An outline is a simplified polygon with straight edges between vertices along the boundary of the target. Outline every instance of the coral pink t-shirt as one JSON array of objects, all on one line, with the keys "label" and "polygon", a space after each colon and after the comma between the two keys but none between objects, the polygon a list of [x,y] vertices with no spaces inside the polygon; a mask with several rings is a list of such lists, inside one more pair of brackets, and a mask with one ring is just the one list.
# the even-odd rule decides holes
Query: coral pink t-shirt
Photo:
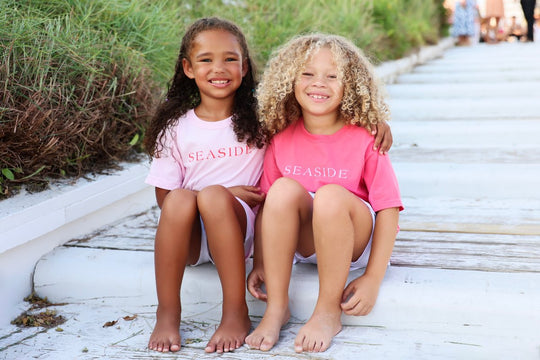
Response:
[{"label": "coral pink t-shirt", "polygon": [[176,126],[167,129],[164,139],[164,147],[159,157],[153,158],[149,174],[146,179],[146,183],[167,190],[183,188],[197,191],[211,185],[221,185],[228,187],[242,185],[249,185],[254,186],[258,184],[262,171],[262,166],[264,155],[264,149],[259,149],[238,141],[233,129],[232,118],[212,122],[199,119],[193,110],[189,110],[186,114],[179,119]]},{"label": "coral pink t-shirt", "polygon": [[267,192],[273,182],[280,177],[286,177],[294,179],[304,186],[309,192],[314,192],[323,185],[330,184],[339,184],[369,203],[376,212],[383,209],[397,207],[403,209],[397,180],[388,155],[381,155],[373,149],[374,138],[366,129],[353,125],[347,125],[332,135],[317,135],[309,133],[304,126],[303,120],[300,119],[273,137],[265,155],[263,174],[261,180],[261,190]]}]

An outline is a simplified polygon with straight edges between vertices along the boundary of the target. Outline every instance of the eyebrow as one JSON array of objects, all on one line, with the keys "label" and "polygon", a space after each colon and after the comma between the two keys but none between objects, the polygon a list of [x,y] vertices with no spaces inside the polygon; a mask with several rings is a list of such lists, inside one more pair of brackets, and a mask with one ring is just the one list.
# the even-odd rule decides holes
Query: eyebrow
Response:
[{"label": "eyebrow", "polygon": [[[215,54],[211,52],[206,52],[204,53],[198,54],[197,53],[196,58],[207,57]],[[233,51],[226,51],[224,54],[228,56],[230,56],[232,55],[240,57],[241,55],[240,53]]]}]

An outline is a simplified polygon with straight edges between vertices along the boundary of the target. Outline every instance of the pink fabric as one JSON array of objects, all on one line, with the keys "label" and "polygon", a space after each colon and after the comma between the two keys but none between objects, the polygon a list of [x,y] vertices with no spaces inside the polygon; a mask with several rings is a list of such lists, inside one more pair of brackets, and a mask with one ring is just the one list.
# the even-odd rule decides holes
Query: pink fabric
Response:
[{"label": "pink fabric", "polygon": [[222,185],[226,187],[241,185],[257,185],[261,176],[264,153],[264,149],[251,148],[244,143],[238,142],[234,132],[231,118],[213,122],[205,121],[198,118],[193,110],[189,110],[184,116],[180,118],[176,126],[166,131],[165,145],[160,157],[153,158],[149,174],[146,179],[146,183],[167,190],[182,188],[193,190],[200,190],[211,185]]},{"label": "pink fabric", "polygon": [[283,131],[274,136],[265,154],[263,174],[261,180],[261,188],[266,193],[273,182],[283,176],[291,178],[299,182],[310,192],[314,192],[323,185],[330,184],[339,184],[371,204],[375,212],[386,208],[397,207],[403,209],[397,180],[388,155],[381,155],[377,152],[372,150],[374,138],[366,129],[348,124],[333,135],[318,135],[310,134],[305,128],[302,120],[300,119]]}]

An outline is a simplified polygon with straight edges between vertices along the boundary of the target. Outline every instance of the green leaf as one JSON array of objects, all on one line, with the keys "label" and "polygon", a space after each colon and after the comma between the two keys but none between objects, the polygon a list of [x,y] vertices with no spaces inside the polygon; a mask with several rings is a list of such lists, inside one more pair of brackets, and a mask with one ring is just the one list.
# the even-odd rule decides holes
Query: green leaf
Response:
[{"label": "green leaf", "polygon": [[13,181],[15,178],[14,174],[13,173],[10,169],[7,168],[3,168],[2,171],[2,175],[8,179]]},{"label": "green leaf", "polygon": [[25,180],[30,178],[36,175],[40,172],[45,168],[47,167],[44,165],[43,164],[40,168],[33,173],[22,178],[19,180]]},{"label": "green leaf", "polygon": [[129,145],[133,146],[137,144],[139,140],[139,135],[140,134],[136,133],[129,143]]}]

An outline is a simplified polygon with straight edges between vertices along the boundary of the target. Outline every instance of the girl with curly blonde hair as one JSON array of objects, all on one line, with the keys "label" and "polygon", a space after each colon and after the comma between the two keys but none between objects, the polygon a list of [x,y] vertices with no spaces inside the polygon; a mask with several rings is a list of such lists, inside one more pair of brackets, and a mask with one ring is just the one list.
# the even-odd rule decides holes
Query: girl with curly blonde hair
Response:
[{"label": "girl with curly blonde hair", "polygon": [[[278,50],[268,66],[258,89],[258,112],[271,137],[265,156],[260,188],[267,193],[263,208],[259,212],[259,234],[256,238],[253,270],[248,277],[248,289],[254,297],[268,301],[265,313],[259,325],[246,339],[248,346],[265,351],[271,349],[279,339],[280,328],[289,320],[288,291],[293,262],[317,263],[319,277],[319,296],[311,318],[300,330],[295,341],[295,351],[324,352],[330,345],[332,339],[341,329],[341,315],[367,315],[373,307],[391,255],[398,226],[399,211],[403,209],[397,181],[388,156],[374,150],[374,138],[367,129],[386,120],[389,114],[369,62],[359,49],[346,39],[336,35],[314,34],[294,38]],[[345,287],[349,271],[365,267],[365,272]],[[260,290],[265,282],[267,293]]]}]

